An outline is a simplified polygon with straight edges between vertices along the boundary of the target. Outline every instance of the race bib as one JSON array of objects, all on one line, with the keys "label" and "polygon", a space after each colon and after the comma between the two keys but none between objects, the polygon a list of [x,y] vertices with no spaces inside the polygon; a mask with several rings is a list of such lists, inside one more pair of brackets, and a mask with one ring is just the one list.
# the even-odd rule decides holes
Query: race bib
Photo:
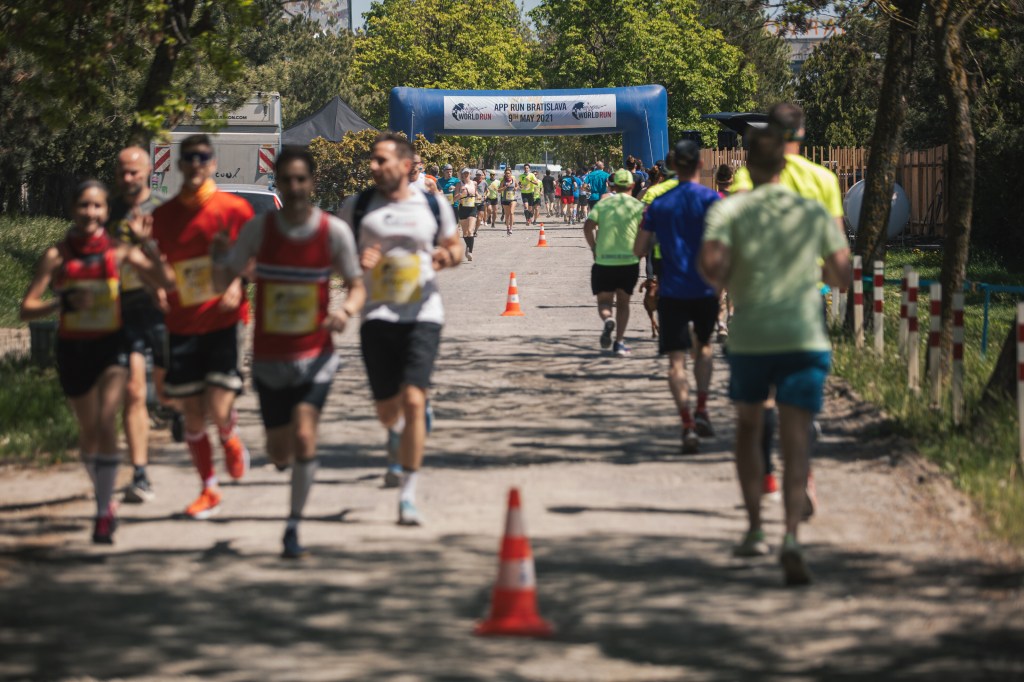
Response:
[{"label": "race bib", "polygon": [[105,280],[68,280],[66,288],[91,291],[93,298],[92,305],[85,310],[62,313],[62,323],[65,329],[72,331],[103,332],[114,332],[120,327],[119,304],[119,284],[117,279],[112,278]]},{"label": "race bib", "polygon": [[513,201],[515,198],[515,190],[506,190],[504,194],[504,197],[506,201]]},{"label": "race bib", "polygon": [[467,196],[460,200],[460,205],[464,207],[475,207],[475,200],[476,200],[475,196]]},{"label": "race bib", "polygon": [[446,196],[450,204],[454,205],[455,201],[454,193],[447,193]]},{"label": "race bib", "polygon": [[371,271],[370,303],[384,303],[399,304],[418,303],[422,298],[422,290],[419,283],[420,277],[420,258],[418,254],[386,257]]},{"label": "race bib", "polygon": [[199,257],[177,262],[173,265],[176,275],[177,289],[181,305],[185,307],[199,305],[217,297],[213,287],[212,259],[208,256]]},{"label": "race bib", "polygon": [[264,296],[260,303],[263,307],[262,311],[263,331],[272,334],[304,335],[314,332],[318,325],[318,284],[286,283],[267,283],[263,286]]}]

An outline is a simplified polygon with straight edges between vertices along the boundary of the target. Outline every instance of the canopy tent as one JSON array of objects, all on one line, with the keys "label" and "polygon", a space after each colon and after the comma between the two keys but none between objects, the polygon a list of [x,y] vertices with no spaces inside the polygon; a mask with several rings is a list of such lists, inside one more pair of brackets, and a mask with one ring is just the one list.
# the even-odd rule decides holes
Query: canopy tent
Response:
[{"label": "canopy tent", "polygon": [[376,130],[343,101],[339,96],[336,96],[323,107],[313,114],[298,122],[283,132],[282,143],[286,145],[307,145],[314,139],[321,137],[329,141],[335,142],[339,141],[347,131]]},{"label": "canopy tent", "polygon": [[714,120],[725,127],[734,131],[741,135],[746,135],[750,128],[763,128],[767,123],[767,114],[759,113],[718,112],[718,113],[704,115],[700,118],[707,120]]}]

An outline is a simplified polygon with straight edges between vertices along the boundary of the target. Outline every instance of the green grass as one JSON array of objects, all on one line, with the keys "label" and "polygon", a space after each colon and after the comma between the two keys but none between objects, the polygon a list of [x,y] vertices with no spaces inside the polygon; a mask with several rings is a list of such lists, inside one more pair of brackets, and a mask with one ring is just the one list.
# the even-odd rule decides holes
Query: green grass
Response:
[{"label": "green grass", "polygon": [[34,366],[25,357],[8,357],[0,360],[0,385],[4,386],[0,394],[0,463],[47,465],[69,460],[69,449],[76,447],[77,425],[60,388],[55,369],[40,369]]},{"label": "green grass", "polygon": [[70,221],[55,218],[39,217],[28,218],[0,216],[0,327],[22,326],[18,313],[21,300],[34,272],[36,263],[46,248],[54,244],[64,236]]},{"label": "green grass", "polygon": [[[1016,407],[1010,399],[998,409],[979,414],[979,402],[1006,335],[1014,319],[1016,297],[994,294],[991,301],[988,356],[980,356],[984,297],[979,293],[965,294],[965,426],[958,428],[952,424],[948,380],[943,388],[941,409],[930,409],[927,368],[928,292],[923,287],[919,300],[921,393],[914,394],[907,389],[907,364],[897,351],[900,294],[898,286],[888,285],[885,297],[885,353],[881,358],[872,351],[872,332],[866,332],[865,349],[857,350],[851,340],[837,331],[834,335],[834,365],[836,373],[846,379],[864,399],[883,408],[891,420],[891,427],[912,439],[921,453],[938,463],[960,489],[973,498],[996,535],[1024,547],[1024,472],[1018,470],[1018,440]],[[904,264],[911,264],[923,279],[938,279],[942,253],[903,249],[889,251],[886,260],[887,279],[900,278]],[[1024,276],[1006,271],[992,255],[978,254],[968,264],[967,279],[974,281],[1024,286]],[[866,311],[866,323],[870,321],[870,311]]]}]

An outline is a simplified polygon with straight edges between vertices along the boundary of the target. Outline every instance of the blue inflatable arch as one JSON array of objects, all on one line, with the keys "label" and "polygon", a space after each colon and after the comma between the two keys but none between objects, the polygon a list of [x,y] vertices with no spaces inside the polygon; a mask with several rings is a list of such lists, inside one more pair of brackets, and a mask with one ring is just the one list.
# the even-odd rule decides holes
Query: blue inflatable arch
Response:
[{"label": "blue inflatable arch", "polygon": [[665,157],[669,145],[667,123],[667,92],[660,84],[630,87],[571,90],[498,90],[492,91],[444,90],[398,87],[391,90],[389,108],[389,126],[393,131],[405,133],[411,138],[421,133],[432,142],[436,135],[530,136],[545,135],[622,134],[624,156],[632,155],[648,166]]}]

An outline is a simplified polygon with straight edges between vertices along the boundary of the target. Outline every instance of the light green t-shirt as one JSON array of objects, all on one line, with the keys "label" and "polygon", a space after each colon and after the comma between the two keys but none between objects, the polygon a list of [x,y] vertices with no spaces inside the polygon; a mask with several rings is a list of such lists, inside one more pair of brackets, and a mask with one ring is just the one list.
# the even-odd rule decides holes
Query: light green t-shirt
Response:
[{"label": "light green t-shirt", "polygon": [[742,354],[765,354],[804,351],[825,351],[831,348],[823,325],[821,298],[815,286],[820,270],[816,262],[848,247],[846,240],[836,228],[834,220],[819,202],[801,197],[781,184],[769,184],[715,203],[706,216],[705,242],[718,241],[730,248],[731,267],[726,286],[735,307],[728,340],[728,351]]},{"label": "light green t-shirt", "polygon": [[531,172],[522,175],[519,180],[521,193],[524,195],[532,195],[538,193],[539,186],[539,182],[534,174]]},{"label": "light green t-shirt", "polygon": [[665,180],[647,189],[640,200],[646,205],[650,205],[656,199],[679,185],[678,178],[673,177]]},{"label": "light green t-shirt", "polygon": [[629,194],[613,194],[603,199],[591,209],[587,219],[598,224],[595,253],[595,262],[600,265],[608,265],[612,266],[637,264],[639,260],[633,253],[633,247],[643,214],[644,204]]},{"label": "light green t-shirt", "polygon": [[[812,162],[798,154],[785,154],[787,164],[780,175],[780,184],[791,189],[802,197],[817,200],[825,207],[833,218],[843,218],[842,196],[837,176],[833,172],[822,166]],[[732,193],[752,190],[753,186],[746,166],[737,169],[731,188]]]}]

